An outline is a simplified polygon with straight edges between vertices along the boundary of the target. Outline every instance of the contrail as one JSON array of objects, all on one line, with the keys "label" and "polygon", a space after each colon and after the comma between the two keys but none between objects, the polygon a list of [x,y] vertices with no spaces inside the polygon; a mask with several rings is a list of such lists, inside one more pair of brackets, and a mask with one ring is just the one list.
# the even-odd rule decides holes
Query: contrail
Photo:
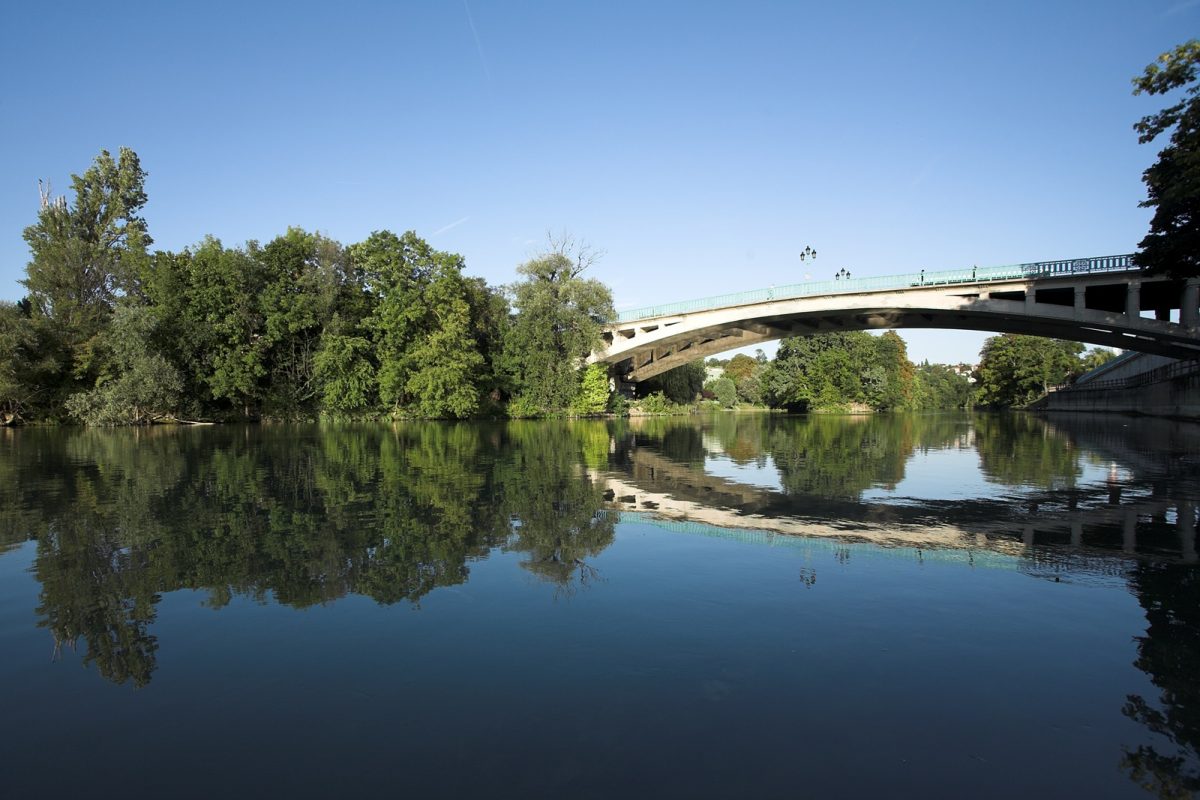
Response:
[{"label": "contrail", "polygon": [[490,83],[491,80],[490,73],[480,40],[472,16],[467,0],[464,0],[464,5],[470,29],[472,33],[477,49],[486,80]]},{"label": "contrail", "polygon": [[1166,17],[1173,16],[1188,10],[1196,6],[1200,0],[1186,0],[1170,7],[1161,13],[1159,17]]},{"label": "contrail", "polygon": [[430,236],[432,238],[448,231],[468,221],[471,217],[467,216],[457,220],[434,231]]}]

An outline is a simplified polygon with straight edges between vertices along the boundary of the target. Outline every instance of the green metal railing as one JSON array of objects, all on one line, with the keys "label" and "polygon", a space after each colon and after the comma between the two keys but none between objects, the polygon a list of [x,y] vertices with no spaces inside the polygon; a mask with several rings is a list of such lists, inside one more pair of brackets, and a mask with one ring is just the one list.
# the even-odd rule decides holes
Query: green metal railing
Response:
[{"label": "green metal railing", "polygon": [[1136,270],[1130,254],[1066,260],[1038,262],[992,267],[977,267],[940,271],[927,271],[897,275],[807,282],[645,307],[621,312],[617,315],[616,322],[626,322],[714,309],[811,296],[860,293],[936,285],[967,284],[1006,280],[1025,280],[1067,275]]}]

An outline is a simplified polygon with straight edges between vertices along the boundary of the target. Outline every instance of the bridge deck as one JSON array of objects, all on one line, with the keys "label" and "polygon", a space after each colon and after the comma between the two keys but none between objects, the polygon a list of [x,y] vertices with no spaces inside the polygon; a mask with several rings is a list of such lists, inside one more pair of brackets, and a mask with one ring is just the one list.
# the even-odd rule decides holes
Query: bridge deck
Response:
[{"label": "bridge deck", "polygon": [[621,323],[728,307],[810,296],[882,291],[922,286],[930,286],[1013,280],[1025,280],[1074,275],[1133,270],[1132,254],[1066,260],[1035,262],[1012,265],[921,272],[896,275],[806,282],[645,307],[619,312],[616,322]]}]

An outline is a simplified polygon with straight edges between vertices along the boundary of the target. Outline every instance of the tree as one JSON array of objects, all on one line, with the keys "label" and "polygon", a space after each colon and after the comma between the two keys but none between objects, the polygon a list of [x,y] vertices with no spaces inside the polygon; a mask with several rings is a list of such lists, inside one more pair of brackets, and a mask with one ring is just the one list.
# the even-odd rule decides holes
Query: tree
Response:
[{"label": "tree", "polygon": [[122,147],[116,160],[104,149],[82,175],[72,175],[73,201],[50,198],[48,185],[44,190],[37,222],[24,230],[24,238],[32,252],[23,282],[34,313],[52,320],[70,358],[71,374],[78,378],[93,377],[96,371],[86,344],[103,330],[118,295],[134,292],[148,260],[147,247],[152,241],[140,212],[147,199],[144,189],[145,174],[134,151]]},{"label": "tree", "polygon": [[72,395],[65,404],[69,413],[83,422],[93,425],[134,425],[145,424],[171,415],[180,404],[183,381],[178,369],[154,349],[156,319],[148,307],[123,304],[115,312],[112,324],[102,336],[102,345],[109,351],[108,366],[93,389]]},{"label": "tree", "polygon": [[711,381],[703,387],[712,393],[719,404],[724,408],[733,408],[737,403],[737,388],[732,378],[724,376]]},{"label": "tree", "polygon": [[581,277],[598,256],[585,247],[576,248],[571,241],[552,241],[550,250],[518,267],[522,279],[509,288],[518,312],[510,327],[506,342],[506,359],[514,373],[514,391],[524,407],[537,409],[544,414],[565,411],[579,392],[582,375],[581,366],[587,355],[601,346],[602,325],[614,315],[610,290],[598,280]]},{"label": "tree", "polygon": [[252,417],[264,396],[261,380],[268,374],[268,352],[271,344],[267,338],[260,299],[267,283],[261,260],[256,257],[258,246],[252,242],[245,248],[225,248],[219,240],[210,237],[175,262],[156,259],[155,267],[180,271],[179,286],[186,294],[181,301],[183,328],[179,333],[191,339],[188,360],[213,399],[226,401],[245,417]]},{"label": "tree", "polygon": [[370,360],[371,346],[368,340],[360,336],[330,333],[322,337],[321,344],[314,358],[314,375],[320,387],[322,410],[335,413],[351,413],[362,410],[374,404],[377,394],[375,367]]},{"label": "tree", "polygon": [[1081,374],[1097,368],[1117,358],[1117,353],[1106,348],[1099,347],[1095,347],[1088,350],[1083,354],[1080,364],[1080,370]]},{"label": "tree", "polygon": [[1079,343],[1029,336],[1007,334],[990,338],[985,342],[976,376],[978,383],[978,400],[979,404],[1003,407],[1024,405],[1036,399],[1054,386],[1065,384],[1080,371],[1079,353],[1084,349]]},{"label": "tree", "polygon": [[641,382],[638,387],[638,395],[643,398],[660,391],[671,402],[679,404],[691,404],[704,387],[706,375],[706,369],[702,361],[698,360],[672,369]]},{"label": "tree", "polygon": [[595,363],[588,366],[584,372],[579,393],[572,405],[571,411],[577,415],[591,415],[604,413],[607,409],[609,400],[609,380],[607,364]]},{"label": "tree", "polygon": [[728,363],[724,368],[724,372],[725,376],[731,378],[736,384],[741,381],[754,375],[759,363],[744,354],[736,354]]},{"label": "tree", "polygon": [[409,396],[415,398],[415,410],[421,416],[429,418],[466,418],[478,409],[480,393],[477,383],[483,360],[471,335],[470,311],[460,273],[456,267],[445,267],[432,281],[424,293],[428,316],[427,329],[412,349],[411,356],[414,368],[404,388]]},{"label": "tree", "polygon": [[322,334],[336,312],[339,297],[340,267],[343,256],[341,245],[318,234],[309,233],[299,228],[290,228],[286,233],[253,252],[260,265],[263,289],[257,297],[263,324],[262,338],[265,384],[262,388],[262,398],[266,410],[276,416],[292,416],[309,408],[321,390],[314,376],[314,360]]},{"label": "tree", "polygon": [[1147,66],[1142,75],[1133,79],[1134,94],[1161,95],[1186,86],[1185,95],[1175,103],[1159,112],[1145,116],[1135,126],[1141,144],[1148,143],[1170,130],[1169,144],[1160,151],[1157,161],[1143,173],[1148,197],[1139,205],[1154,209],[1149,232],[1139,244],[1139,251],[1134,258],[1136,264],[1149,272],[1159,272],[1182,278],[1200,276],[1200,85],[1196,81],[1196,71],[1200,61],[1200,40],[1194,39],[1160,55],[1157,61]]},{"label": "tree", "polygon": [[37,393],[34,375],[38,338],[28,312],[28,305],[0,302],[0,424],[11,424],[21,419]]},{"label": "tree", "polygon": [[463,259],[458,255],[435,250],[411,230],[402,236],[382,230],[350,248],[350,256],[369,290],[379,298],[364,325],[371,333],[379,366],[378,383],[380,400],[392,409],[429,417],[467,417],[478,409],[485,368],[491,368],[480,351],[481,346],[496,347],[494,334],[475,318],[494,320],[498,310],[487,294],[486,287],[462,277]]},{"label": "tree", "polygon": [[969,408],[972,402],[972,387],[967,377],[946,365],[925,362],[917,368],[914,378],[914,394],[916,398],[916,407],[924,409],[946,409]]}]

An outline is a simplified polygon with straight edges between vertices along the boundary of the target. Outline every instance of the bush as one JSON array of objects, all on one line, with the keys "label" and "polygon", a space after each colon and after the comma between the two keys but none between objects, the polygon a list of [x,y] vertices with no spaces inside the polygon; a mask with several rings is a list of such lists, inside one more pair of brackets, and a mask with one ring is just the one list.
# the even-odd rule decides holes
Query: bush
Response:
[{"label": "bush", "polygon": [[728,377],[722,377],[714,380],[705,385],[705,389],[711,392],[719,404],[725,408],[733,408],[737,403],[737,389],[733,380]]},{"label": "bush", "polygon": [[677,410],[677,406],[669,401],[664,393],[660,391],[655,392],[640,400],[637,405],[642,412],[650,414],[664,414],[671,413]]},{"label": "bush", "polygon": [[582,377],[580,391],[572,403],[571,413],[578,416],[592,415],[604,413],[608,404],[609,390],[608,367],[604,364],[592,364],[587,367]]},{"label": "bush", "polygon": [[543,411],[538,405],[524,396],[519,396],[511,399],[507,406],[507,415],[511,418],[534,418],[542,415]]},{"label": "bush", "polygon": [[630,402],[628,398],[619,392],[614,392],[609,395],[607,410],[611,413],[620,416],[627,416],[630,408]]}]

